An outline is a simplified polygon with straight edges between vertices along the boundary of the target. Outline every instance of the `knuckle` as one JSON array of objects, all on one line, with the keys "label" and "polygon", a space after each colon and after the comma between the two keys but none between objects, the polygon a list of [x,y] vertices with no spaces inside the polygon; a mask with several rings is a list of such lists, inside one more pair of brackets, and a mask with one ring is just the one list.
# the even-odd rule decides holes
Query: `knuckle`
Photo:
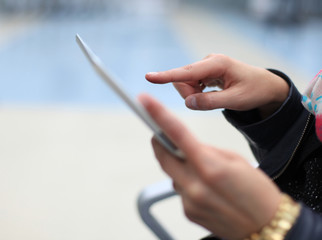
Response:
[{"label": "knuckle", "polygon": [[221,61],[228,61],[230,59],[227,55],[223,54],[211,53],[204,58],[205,59],[215,59]]},{"label": "knuckle", "polygon": [[186,193],[188,197],[192,203],[198,206],[202,206],[204,204],[206,197],[206,193],[205,195],[204,187],[200,184],[196,184],[196,183],[194,184],[189,184],[191,185],[187,187],[186,192]]},{"label": "knuckle", "polygon": [[205,157],[204,158],[204,165],[200,170],[200,174],[199,172],[200,177],[204,184],[208,186],[212,186],[217,183],[219,183],[225,180],[230,173],[229,164],[230,166],[230,161],[225,157],[220,149],[216,149],[216,151],[217,159],[213,159],[211,156]]},{"label": "knuckle", "polygon": [[185,216],[191,221],[193,222],[197,222],[197,219],[199,219],[200,211],[196,210],[199,209],[195,207],[195,205],[186,199],[183,199],[183,208]]},{"label": "knuckle", "polygon": [[204,59],[207,59],[215,57],[217,54],[213,53],[208,54],[205,58],[204,56]]},{"label": "knuckle", "polygon": [[216,61],[223,63],[227,63],[232,59],[228,56],[223,54],[217,54],[216,57]]},{"label": "knuckle", "polygon": [[192,64],[189,64],[183,67],[183,69],[187,71],[189,71],[193,68]]},{"label": "knuckle", "polygon": [[216,185],[214,184],[219,184],[227,179],[227,177],[229,174],[229,172],[227,168],[225,167],[222,168],[214,170],[207,169],[203,171],[202,178],[205,184],[209,186]]},{"label": "knuckle", "polygon": [[198,217],[196,211],[194,211],[189,208],[184,208],[184,213],[185,215],[190,221],[195,222],[197,221]]},{"label": "knuckle", "polygon": [[237,175],[244,169],[246,165],[244,161],[241,161],[241,159],[236,157],[232,157],[229,161],[225,162],[223,165],[219,166],[215,169],[213,168],[209,168],[202,171],[201,178],[205,185],[214,187],[219,186],[225,185],[225,183],[231,179],[234,179],[236,175]]},{"label": "knuckle", "polygon": [[229,60],[229,57],[226,55],[222,54],[218,54],[217,53],[216,58],[220,59],[224,61]]},{"label": "knuckle", "polygon": [[180,189],[178,185],[174,180],[172,183],[173,189],[177,192],[179,192]]}]

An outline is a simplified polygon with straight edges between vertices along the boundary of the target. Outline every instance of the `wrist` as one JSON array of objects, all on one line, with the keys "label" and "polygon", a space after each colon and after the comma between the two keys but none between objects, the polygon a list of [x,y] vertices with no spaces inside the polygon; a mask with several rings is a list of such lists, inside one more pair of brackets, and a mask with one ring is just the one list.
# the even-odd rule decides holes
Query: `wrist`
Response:
[{"label": "wrist", "polygon": [[283,240],[296,221],[299,215],[301,206],[286,194],[282,194],[281,201],[275,214],[272,220],[258,232],[252,234],[248,237],[243,240]]},{"label": "wrist", "polygon": [[258,108],[260,114],[263,120],[264,119],[268,117],[278,110],[283,103],[284,103],[287,98],[289,94],[290,87],[288,83],[283,77],[279,75],[279,72],[272,70],[270,70],[265,72],[269,75],[267,77],[270,87],[271,91],[268,91],[269,96],[270,94],[270,99],[268,103]]}]

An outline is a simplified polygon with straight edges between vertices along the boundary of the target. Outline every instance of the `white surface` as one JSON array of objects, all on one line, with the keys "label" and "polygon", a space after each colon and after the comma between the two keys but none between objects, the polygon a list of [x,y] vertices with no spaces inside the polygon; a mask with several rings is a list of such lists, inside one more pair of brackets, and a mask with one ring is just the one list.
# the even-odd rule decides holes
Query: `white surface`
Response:
[{"label": "white surface", "polygon": [[[152,133],[131,112],[114,114],[108,112],[80,111],[63,111],[59,110],[2,108],[0,112],[1,125],[0,152],[0,225],[1,239],[124,239],[133,237],[133,239],[149,239],[153,238],[148,230],[142,224],[136,212],[136,198],[141,189],[147,185],[165,178],[153,156],[149,142]],[[218,113],[206,118],[197,115],[187,117],[179,115],[202,140],[226,147],[232,147],[243,152],[248,148],[237,140],[242,138],[231,127],[222,127],[226,124]],[[174,225],[179,239],[191,239],[200,237],[201,230],[186,227],[178,199],[169,200],[170,208],[162,203],[159,212],[157,205],[155,210],[170,228]],[[237,134],[233,139],[227,138],[232,134]]]}]

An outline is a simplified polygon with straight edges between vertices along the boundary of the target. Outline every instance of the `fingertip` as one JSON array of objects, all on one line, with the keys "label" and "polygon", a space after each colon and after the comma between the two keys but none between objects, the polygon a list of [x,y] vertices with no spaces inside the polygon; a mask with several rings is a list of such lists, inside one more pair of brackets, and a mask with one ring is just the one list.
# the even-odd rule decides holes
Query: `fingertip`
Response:
[{"label": "fingertip", "polygon": [[153,148],[154,150],[155,148],[158,143],[158,142],[155,136],[154,135],[151,139],[151,144]]},{"label": "fingertip", "polygon": [[203,111],[208,110],[212,110],[220,108],[225,108],[226,104],[226,97],[224,96],[228,95],[222,91],[211,91],[213,92],[208,92],[195,94],[190,96],[186,98],[186,106],[191,109],[194,110],[201,110]]},{"label": "fingertip", "polygon": [[187,107],[194,110],[198,109],[198,107],[196,97],[192,96],[188,96],[185,100],[185,103]]},{"label": "fingertip", "polygon": [[146,108],[149,106],[150,106],[152,98],[152,97],[145,93],[140,93],[142,94],[139,94],[137,98],[140,103]]},{"label": "fingertip", "polygon": [[146,80],[151,81],[152,81],[161,74],[158,72],[147,72],[145,76]]},{"label": "fingertip", "polygon": [[148,94],[144,93],[142,93],[138,96],[138,100],[149,114],[155,121],[157,121],[156,119],[162,112],[161,110],[165,111],[164,110],[164,108],[160,102]]},{"label": "fingertip", "polygon": [[151,76],[149,77],[153,76],[152,77],[157,75],[160,73],[158,72],[149,72],[145,75],[147,76]]}]

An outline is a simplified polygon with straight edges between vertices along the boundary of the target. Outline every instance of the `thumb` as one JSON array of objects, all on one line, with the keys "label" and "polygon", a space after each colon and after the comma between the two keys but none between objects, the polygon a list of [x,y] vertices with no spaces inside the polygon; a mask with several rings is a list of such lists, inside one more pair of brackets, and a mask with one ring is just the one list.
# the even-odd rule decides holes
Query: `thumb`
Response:
[{"label": "thumb", "polygon": [[233,103],[237,101],[233,101],[234,96],[232,92],[228,89],[225,90],[219,91],[215,91],[200,93],[193,94],[189,96],[185,99],[185,103],[188,108],[195,110],[211,110],[221,108],[227,108],[231,109],[235,107],[234,106]]},{"label": "thumb", "polygon": [[[178,148],[184,152],[185,156],[192,156],[197,152],[199,152],[199,142],[189,130],[172,114],[161,104],[158,101],[146,94],[142,94],[139,96],[139,100],[142,104],[149,114],[161,128],[165,134]],[[190,159],[188,157],[184,160]]]}]

